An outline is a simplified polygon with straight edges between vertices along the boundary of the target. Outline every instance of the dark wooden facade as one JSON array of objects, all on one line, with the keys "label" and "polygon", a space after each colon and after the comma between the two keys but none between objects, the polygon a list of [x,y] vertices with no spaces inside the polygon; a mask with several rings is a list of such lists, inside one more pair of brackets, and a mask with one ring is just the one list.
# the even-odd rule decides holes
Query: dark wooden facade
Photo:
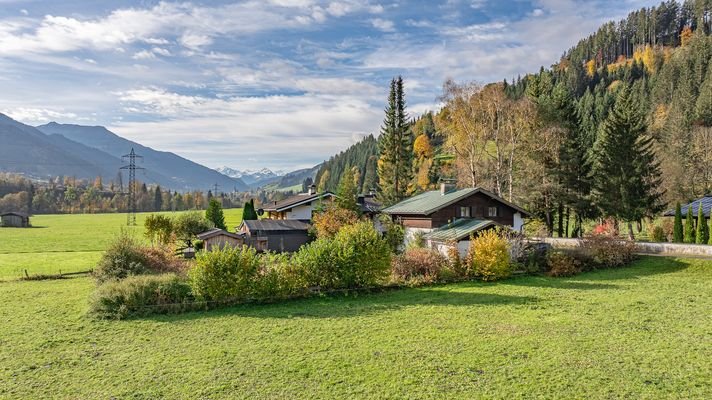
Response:
[{"label": "dark wooden facade", "polygon": [[30,226],[29,215],[19,212],[8,212],[0,215],[0,226],[7,227],[16,227],[25,228]]},{"label": "dark wooden facade", "polygon": [[[518,211],[508,205],[490,197],[483,193],[477,192],[469,196],[428,215],[402,215],[394,214],[393,217],[400,220],[404,227],[417,228],[432,229],[441,227],[458,218],[467,218],[488,219],[505,226],[513,226],[514,222],[514,214]],[[496,216],[489,215],[489,207],[496,207]],[[469,210],[469,215],[462,215],[461,207],[465,207]]]}]

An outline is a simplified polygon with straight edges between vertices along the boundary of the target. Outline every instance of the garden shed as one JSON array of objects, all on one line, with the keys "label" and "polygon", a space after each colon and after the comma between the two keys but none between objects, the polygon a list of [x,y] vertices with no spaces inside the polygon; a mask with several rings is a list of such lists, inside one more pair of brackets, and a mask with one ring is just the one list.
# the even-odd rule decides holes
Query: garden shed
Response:
[{"label": "garden shed", "polygon": [[18,227],[25,228],[30,226],[30,217],[28,214],[20,212],[7,212],[0,214],[0,226],[7,227]]},{"label": "garden shed", "polygon": [[310,224],[299,220],[283,220],[264,219],[260,220],[245,220],[238,228],[238,232],[245,236],[246,244],[251,246],[260,251],[289,252],[295,252],[303,245],[310,241],[309,232]]},{"label": "garden shed", "polygon": [[213,229],[211,230],[197,235],[198,239],[203,241],[205,250],[210,251],[214,249],[221,249],[227,246],[234,247],[242,246],[245,242],[244,236],[226,231],[221,229]]}]

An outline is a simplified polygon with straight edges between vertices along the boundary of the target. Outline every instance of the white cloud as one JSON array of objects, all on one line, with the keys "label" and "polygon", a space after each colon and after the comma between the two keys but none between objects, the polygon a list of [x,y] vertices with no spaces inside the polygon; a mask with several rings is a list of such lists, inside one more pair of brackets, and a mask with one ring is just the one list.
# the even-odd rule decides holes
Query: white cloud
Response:
[{"label": "white cloud", "polygon": [[58,111],[49,109],[39,108],[32,108],[18,107],[20,108],[6,109],[2,110],[2,112],[14,119],[22,121],[29,124],[38,123],[45,123],[54,120],[66,119],[73,120],[78,120],[79,116],[75,113]]},{"label": "white cloud", "polygon": [[395,31],[395,29],[393,21],[380,18],[375,18],[370,21],[373,27],[384,32],[391,32]]},{"label": "white cloud", "polygon": [[137,52],[131,57],[136,60],[141,60],[154,59],[155,55],[150,51],[146,50],[142,50],[142,51]]}]

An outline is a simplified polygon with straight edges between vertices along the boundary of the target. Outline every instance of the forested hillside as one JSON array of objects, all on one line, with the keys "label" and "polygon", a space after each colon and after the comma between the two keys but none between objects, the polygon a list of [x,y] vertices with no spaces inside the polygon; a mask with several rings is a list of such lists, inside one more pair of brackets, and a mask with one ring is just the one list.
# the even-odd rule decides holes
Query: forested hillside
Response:
[{"label": "forested hillside", "polygon": [[358,188],[365,192],[377,186],[377,176],[376,167],[378,152],[378,140],[372,135],[368,135],[362,140],[324,162],[316,176],[315,181],[320,190],[336,191],[339,182],[343,173],[357,167],[361,172],[358,185]]}]

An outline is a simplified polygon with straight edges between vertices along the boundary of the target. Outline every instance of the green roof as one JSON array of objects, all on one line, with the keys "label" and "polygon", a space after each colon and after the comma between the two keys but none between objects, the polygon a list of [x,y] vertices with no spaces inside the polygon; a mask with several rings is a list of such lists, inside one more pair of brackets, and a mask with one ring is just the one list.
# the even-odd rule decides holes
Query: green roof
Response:
[{"label": "green roof", "polygon": [[444,194],[439,190],[428,191],[404,200],[381,211],[386,214],[401,214],[424,215],[429,215],[462,199],[479,192],[489,197],[522,213],[525,218],[530,215],[527,211],[520,207],[497,196],[490,192],[478,187],[474,188],[468,188],[451,191]]},{"label": "green roof", "polygon": [[387,214],[430,214],[446,206],[456,202],[480,190],[475,187],[451,191],[442,195],[440,190],[429,191],[404,200],[381,211]]},{"label": "green roof", "polygon": [[423,238],[427,240],[431,240],[439,242],[458,241],[467,238],[472,234],[483,229],[493,226],[497,226],[500,225],[491,220],[471,219],[459,219],[451,223],[435,230],[424,235]]}]

